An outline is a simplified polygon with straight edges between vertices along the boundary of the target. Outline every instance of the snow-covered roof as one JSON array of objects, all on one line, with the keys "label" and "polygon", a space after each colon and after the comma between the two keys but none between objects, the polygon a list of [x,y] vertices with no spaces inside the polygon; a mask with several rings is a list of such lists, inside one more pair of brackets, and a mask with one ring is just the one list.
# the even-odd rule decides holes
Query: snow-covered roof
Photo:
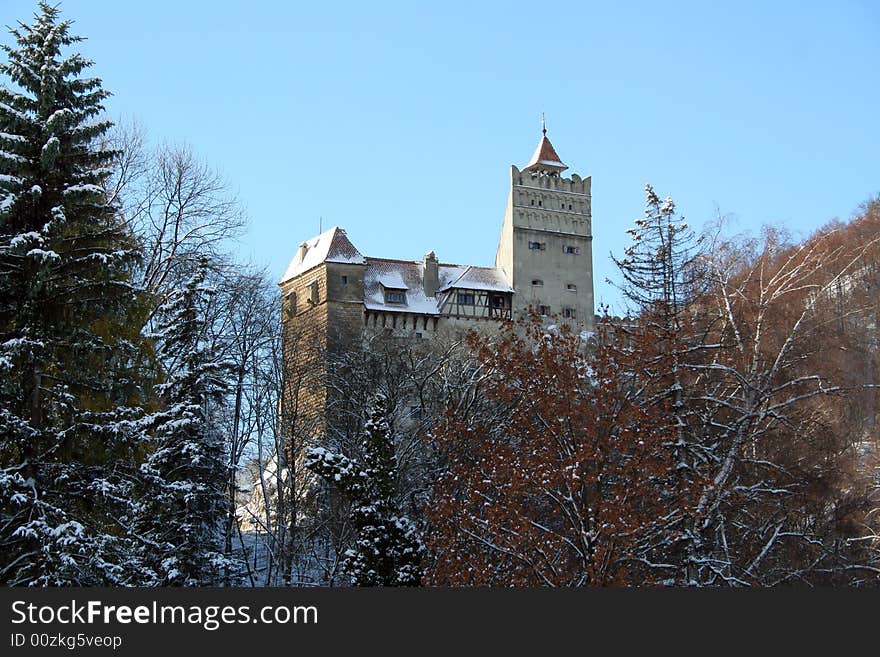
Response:
[{"label": "snow-covered roof", "polygon": [[324,262],[362,264],[366,262],[365,258],[349,240],[344,229],[334,226],[321,234],[308,240],[302,244],[288,266],[280,282],[282,283]]},{"label": "snow-covered roof", "polygon": [[[364,280],[365,307],[370,310],[394,310],[420,314],[438,315],[453,289],[463,289],[485,290],[501,292],[514,292],[500,269],[440,263],[438,267],[439,288],[435,296],[431,297],[426,296],[423,287],[423,263],[416,261],[406,261],[375,258],[367,258]],[[405,303],[385,303],[385,289],[406,289]]]},{"label": "snow-covered roof", "polygon": [[536,168],[541,168],[537,165],[542,165],[563,170],[569,168],[561,160],[545,133],[536,148],[531,159],[525,169]]},{"label": "snow-covered roof", "polygon": [[451,281],[445,285],[441,281],[440,290],[443,291],[454,288],[503,292],[514,292],[502,269],[491,267],[466,266],[458,278]]},{"label": "snow-covered roof", "polygon": [[407,290],[411,287],[407,285],[400,270],[395,268],[388,268],[388,269],[381,271],[376,278],[376,279],[384,288],[398,290]]},{"label": "snow-covered roof", "polygon": [[[451,291],[455,289],[490,291],[512,293],[513,289],[502,270],[496,268],[438,263],[438,286],[436,294],[429,297],[424,292],[423,262],[364,257],[349,240],[344,230],[338,227],[333,227],[302,244],[281,279],[281,284],[324,262],[364,264],[364,304],[367,309],[407,312],[420,314],[439,315]],[[405,303],[386,303],[385,290],[401,290],[405,292]]]}]

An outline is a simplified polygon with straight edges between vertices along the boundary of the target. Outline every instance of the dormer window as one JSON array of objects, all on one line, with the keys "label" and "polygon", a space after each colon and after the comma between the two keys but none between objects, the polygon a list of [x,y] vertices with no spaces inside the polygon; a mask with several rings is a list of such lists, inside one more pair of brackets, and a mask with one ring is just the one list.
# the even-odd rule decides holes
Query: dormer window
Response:
[{"label": "dormer window", "polygon": [[386,289],[385,294],[385,302],[392,304],[404,304],[406,301],[405,295],[405,291],[399,290]]}]

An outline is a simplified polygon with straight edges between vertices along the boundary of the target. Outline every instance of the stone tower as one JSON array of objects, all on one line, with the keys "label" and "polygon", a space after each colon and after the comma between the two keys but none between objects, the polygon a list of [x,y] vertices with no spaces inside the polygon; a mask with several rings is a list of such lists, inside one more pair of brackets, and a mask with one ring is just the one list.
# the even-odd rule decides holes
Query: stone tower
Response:
[{"label": "stone tower", "polygon": [[515,291],[514,298],[515,312],[522,313],[530,306],[554,321],[570,324],[576,331],[593,329],[595,321],[592,258],[591,199],[591,179],[572,174],[569,179],[560,175],[568,168],[561,160],[548,138],[544,126],[542,137],[529,163],[521,170],[514,166],[510,166],[511,186],[494,266],[503,270]]}]

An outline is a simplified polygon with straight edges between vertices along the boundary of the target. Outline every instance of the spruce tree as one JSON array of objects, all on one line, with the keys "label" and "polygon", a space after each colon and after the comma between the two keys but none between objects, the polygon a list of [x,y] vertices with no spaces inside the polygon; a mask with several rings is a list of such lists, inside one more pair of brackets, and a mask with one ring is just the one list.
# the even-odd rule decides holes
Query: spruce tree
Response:
[{"label": "spruce tree", "polygon": [[[642,331],[652,336],[652,340],[639,346],[652,379],[644,393],[650,401],[667,405],[675,426],[675,434],[668,443],[673,455],[674,469],[667,477],[669,499],[677,498],[685,490],[702,489],[705,465],[714,460],[713,445],[704,439],[703,428],[707,420],[698,413],[700,391],[693,388],[695,367],[711,355],[714,348],[704,343],[703,334],[694,328],[693,313],[703,295],[706,283],[702,241],[677,214],[675,204],[669,196],[662,201],[649,183],[646,187],[646,205],[643,218],[635,220],[635,226],[628,230],[633,243],[626,248],[622,259],[613,259],[626,283],[620,288],[635,312],[630,322],[642,325]],[[693,565],[699,561],[700,537],[689,528],[680,513],[668,516],[667,531],[661,542],[678,543],[677,558],[667,555],[667,561],[678,561],[680,566],[677,578],[679,584],[690,584],[693,578]]]},{"label": "spruce tree", "polygon": [[15,43],[2,46],[7,60],[0,68],[9,85],[0,85],[0,517],[0,583],[46,585],[120,583],[125,576],[121,522],[125,516],[125,487],[139,433],[135,424],[122,420],[127,406],[137,406],[139,347],[139,295],[129,277],[138,252],[104,191],[114,153],[98,146],[110,123],[100,118],[107,94],[98,78],[82,76],[92,63],[78,54],[65,55],[61,52],[82,39],[70,33],[70,21],[60,21],[58,9],[41,1],[33,24],[10,29]]},{"label": "spruce tree", "polygon": [[204,285],[208,263],[202,258],[196,273],[159,308],[157,330],[154,336],[159,345],[159,356],[167,369],[164,381],[156,386],[163,408],[152,416],[154,447],[141,468],[145,487],[137,510],[136,533],[144,542],[139,562],[148,584],[166,586],[202,586],[219,584],[235,573],[236,564],[225,556],[222,549],[222,522],[228,512],[228,502],[225,494],[228,472],[223,436],[214,418],[227,390],[228,365],[216,357],[205,341],[206,322],[204,313],[213,291]]},{"label": "spruce tree", "polygon": [[357,533],[354,549],[347,551],[343,567],[355,586],[419,586],[422,573],[420,563],[423,550],[421,539],[413,522],[400,513],[396,499],[397,463],[392,432],[388,420],[387,402],[383,394],[376,394],[364,430],[362,444],[363,463],[359,464],[344,455],[331,452],[322,448],[314,448],[307,451],[306,467],[343,491],[352,503],[352,518]]}]

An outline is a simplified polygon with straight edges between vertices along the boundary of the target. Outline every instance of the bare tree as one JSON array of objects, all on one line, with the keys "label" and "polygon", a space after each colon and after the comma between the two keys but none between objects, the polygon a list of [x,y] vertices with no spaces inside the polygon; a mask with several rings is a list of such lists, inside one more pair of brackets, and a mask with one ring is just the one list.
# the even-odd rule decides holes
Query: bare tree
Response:
[{"label": "bare tree", "polygon": [[165,145],[151,147],[145,131],[136,121],[120,122],[108,142],[116,153],[110,189],[112,198],[132,232],[142,239],[143,259],[140,270],[140,282],[148,292],[162,295],[169,278],[176,279],[188,274],[199,256],[221,261],[229,242],[239,235],[246,224],[246,215],[227,178],[196,155],[189,145]]}]

